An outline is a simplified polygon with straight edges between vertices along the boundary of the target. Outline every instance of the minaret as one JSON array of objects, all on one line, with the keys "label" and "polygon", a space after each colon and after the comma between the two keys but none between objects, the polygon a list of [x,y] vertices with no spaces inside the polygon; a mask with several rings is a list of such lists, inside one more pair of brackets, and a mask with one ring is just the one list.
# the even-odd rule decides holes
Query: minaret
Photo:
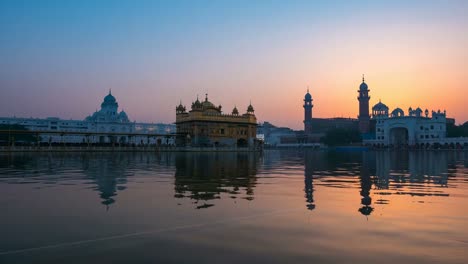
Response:
[{"label": "minaret", "polygon": [[369,104],[370,97],[368,93],[369,93],[370,89],[369,91],[367,84],[365,82],[364,76],[363,74],[362,81],[362,82],[358,91],[359,95],[357,98],[359,102],[359,112],[358,121],[359,131],[364,134],[369,132],[370,126]]},{"label": "minaret", "polygon": [[303,104],[304,110],[304,130],[305,134],[311,134],[312,132],[312,110],[313,106],[312,101],[313,101],[308,88],[304,100],[304,106]]}]

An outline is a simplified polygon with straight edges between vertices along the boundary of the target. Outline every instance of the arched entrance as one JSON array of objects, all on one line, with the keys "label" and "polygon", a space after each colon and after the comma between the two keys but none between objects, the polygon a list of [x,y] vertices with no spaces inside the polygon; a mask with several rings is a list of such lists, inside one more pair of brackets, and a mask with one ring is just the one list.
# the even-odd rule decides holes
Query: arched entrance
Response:
[{"label": "arched entrance", "polygon": [[403,127],[399,127],[395,128],[392,128],[390,131],[390,144],[394,146],[398,146],[407,145],[408,143],[408,129]]}]

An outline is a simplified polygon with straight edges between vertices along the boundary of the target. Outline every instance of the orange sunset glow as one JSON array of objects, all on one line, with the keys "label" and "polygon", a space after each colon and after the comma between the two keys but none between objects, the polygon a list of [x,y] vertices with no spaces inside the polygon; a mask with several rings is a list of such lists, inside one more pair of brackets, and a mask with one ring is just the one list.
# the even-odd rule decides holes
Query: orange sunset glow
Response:
[{"label": "orange sunset glow", "polygon": [[[84,5],[77,9],[72,5],[58,5],[51,8],[27,9],[13,5],[2,8],[1,77],[0,116],[45,117],[58,115],[62,118],[81,119],[93,112],[110,87],[132,121],[174,123],[174,107],[181,101],[186,106],[207,92],[213,103],[222,105],[226,113],[236,106],[243,112],[251,100],[259,120],[296,129],[303,129],[302,100],[308,86],[314,100],[313,117],[356,117],[358,113],[357,91],[363,73],[370,88],[371,108],[380,99],[392,109],[399,107],[406,111],[410,106],[433,110],[443,110],[459,124],[468,120],[468,112],[464,110],[468,88],[466,84],[468,53],[468,38],[466,33],[468,7],[464,1],[399,2],[387,1],[356,3],[345,1],[336,3],[298,3],[290,5],[253,3],[239,5],[232,3],[212,4],[200,9],[185,5],[173,7],[162,4],[150,4],[144,8],[137,6],[113,6],[102,12],[103,5]],[[65,16],[73,11],[74,16]]]},{"label": "orange sunset glow", "polygon": [[0,0],[0,264],[41,263],[130,263],[301,264],[306,263],[385,264],[468,263],[468,0],[71,0]]}]

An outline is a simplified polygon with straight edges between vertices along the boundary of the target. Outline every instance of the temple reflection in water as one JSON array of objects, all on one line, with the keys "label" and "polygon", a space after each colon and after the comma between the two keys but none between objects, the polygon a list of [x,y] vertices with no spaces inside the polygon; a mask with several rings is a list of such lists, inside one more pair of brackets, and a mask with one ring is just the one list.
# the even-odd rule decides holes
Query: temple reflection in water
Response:
[{"label": "temple reflection in water", "polygon": [[[375,208],[373,204],[385,205],[390,203],[392,195],[407,195],[415,197],[430,196],[449,196],[443,189],[448,187],[449,178],[454,176],[457,169],[457,161],[461,159],[464,163],[464,167],[468,167],[466,160],[466,153],[462,152],[442,151],[437,152],[429,151],[416,151],[412,152],[404,151],[353,152],[328,152],[304,151],[301,156],[304,160],[304,187],[306,208],[313,211],[321,202],[314,200],[314,187],[350,188],[348,178],[359,180],[360,205],[357,210],[361,214],[367,216],[371,215]],[[372,197],[377,195],[378,199],[374,201]]]},{"label": "temple reflection in water", "polygon": [[115,202],[115,197],[117,193],[126,189],[127,179],[126,171],[130,161],[125,156],[119,155],[105,157],[97,156],[81,155],[82,169],[84,173],[88,178],[93,180],[96,185],[93,189],[98,192],[101,199],[101,203],[106,206],[106,209]]},{"label": "temple reflection in water", "polygon": [[15,184],[36,183],[45,185],[72,185],[75,181],[98,193],[100,202],[107,210],[118,202],[118,195],[127,189],[134,174],[145,175],[149,181],[156,181],[158,177],[163,176],[170,181],[174,194],[172,198],[181,204],[187,201],[194,204],[193,208],[199,209],[213,207],[218,199],[244,199],[250,201],[255,199],[255,189],[262,180],[259,175],[273,175],[279,171],[289,177],[304,177],[304,184],[296,190],[304,193],[304,209],[316,211],[320,209],[320,200],[314,199],[314,189],[319,188],[333,188],[333,195],[339,195],[341,188],[354,189],[361,199],[348,201],[356,205],[356,211],[366,216],[371,215],[376,209],[375,205],[391,204],[391,197],[397,195],[408,195],[413,197],[434,196],[449,196],[445,189],[450,187],[450,180],[456,173],[460,166],[468,167],[466,153],[450,151],[425,151],[403,152],[389,151],[367,152],[331,152],[302,150],[274,151],[266,151],[261,155],[257,153],[88,153],[77,153],[35,154],[31,153],[0,155],[0,183]]},{"label": "temple reflection in water", "polygon": [[229,198],[233,199],[240,198],[250,200],[254,200],[254,188],[256,184],[256,177],[259,158],[259,153],[243,152],[231,152],[229,153],[181,153],[175,156],[175,164],[176,170],[174,184],[176,198],[188,198],[194,201],[197,209],[206,208],[213,206],[209,201],[214,199]]},{"label": "temple reflection in water", "polygon": [[361,192],[360,190],[361,199],[361,203],[362,207],[357,210],[362,214],[366,216],[370,215],[374,209],[372,206],[372,199],[370,193],[372,186],[371,170],[372,166],[368,163],[370,163],[369,159],[371,158],[367,153],[363,153],[362,161],[362,165],[360,171],[360,184]]},{"label": "temple reflection in water", "polygon": [[75,185],[71,182],[79,181],[83,182],[86,186],[91,185],[91,189],[99,193],[100,201],[103,206],[108,210],[112,204],[116,203],[116,198],[119,192],[124,191],[126,188],[128,177],[131,177],[136,165],[139,170],[150,171],[152,167],[146,164],[155,164],[161,157],[153,154],[137,153],[48,153],[44,154],[36,153],[16,153],[18,154],[0,156],[0,168],[2,168],[5,175],[10,174],[20,174],[21,178],[15,177],[6,177],[2,182],[23,184],[28,183],[57,184],[65,185],[63,184]]}]

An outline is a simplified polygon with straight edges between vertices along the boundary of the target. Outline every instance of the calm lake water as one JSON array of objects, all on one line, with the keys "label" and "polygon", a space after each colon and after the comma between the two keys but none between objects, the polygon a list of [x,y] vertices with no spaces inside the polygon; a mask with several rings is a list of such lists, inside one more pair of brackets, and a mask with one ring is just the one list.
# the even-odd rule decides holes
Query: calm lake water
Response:
[{"label": "calm lake water", "polygon": [[373,152],[278,151],[269,149],[262,154],[243,153],[90,153],[0,154],[0,263],[468,263],[468,152],[443,151],[395,152],[387,151]]}]

